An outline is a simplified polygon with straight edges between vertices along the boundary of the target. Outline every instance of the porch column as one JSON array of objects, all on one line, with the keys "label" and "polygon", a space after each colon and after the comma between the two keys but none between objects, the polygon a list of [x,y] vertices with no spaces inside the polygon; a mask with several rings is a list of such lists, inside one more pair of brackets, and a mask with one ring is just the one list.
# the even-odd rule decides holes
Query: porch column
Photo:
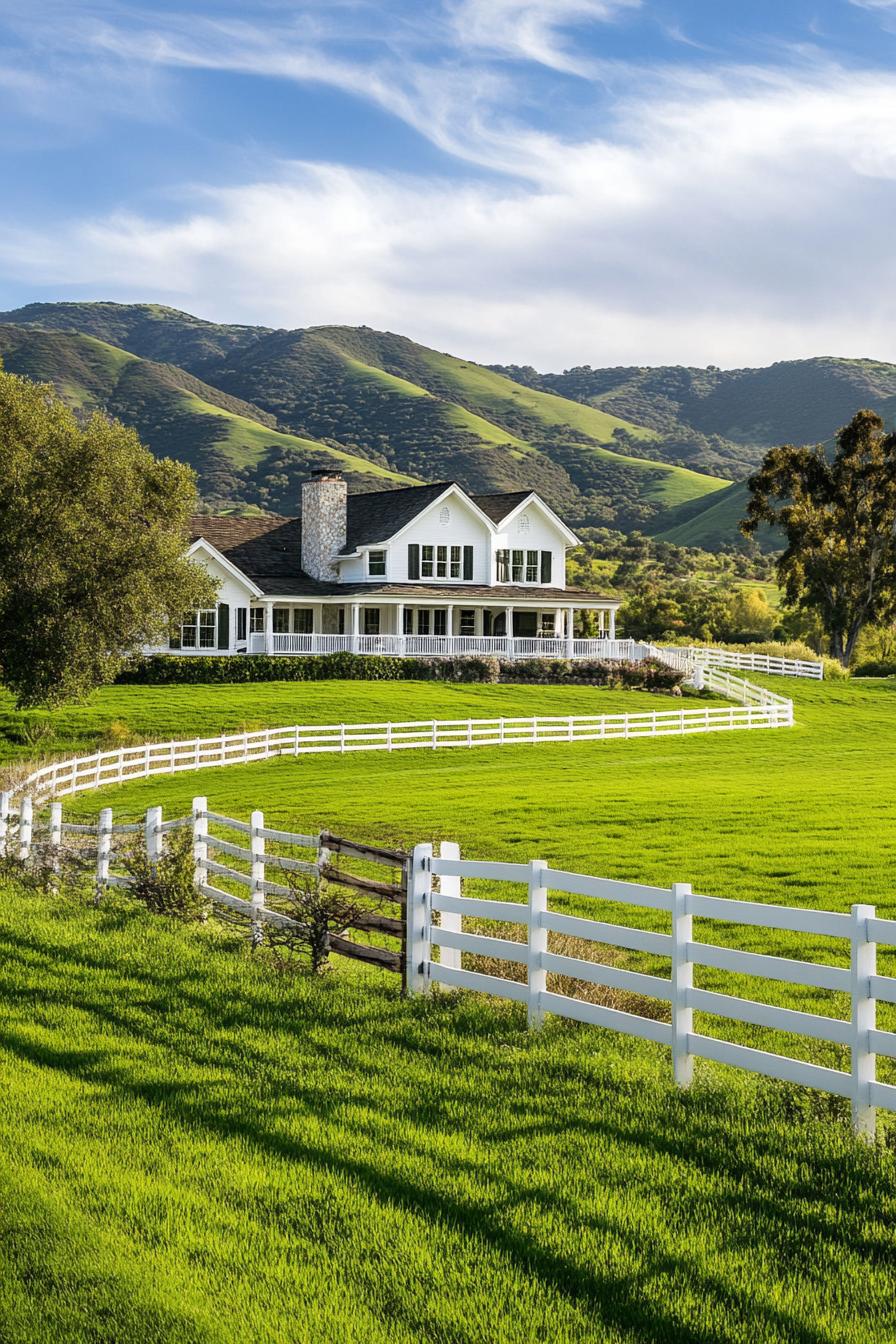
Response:
[{"label": "porch column", "polygon": [[566,611],[566,656],[572,660],[574,654],[574,609],[570,606]]},{"label": "porch column", "polygon": [[394,633],[398,636],[404,637],[404,603],[400,602],[394,607],[395,615],[395,629]]},{"label": "porch column", "polygon": [[264,605],[264,652],[269,655],[273,653],[273,602],[266,602]]},{"label": "porch column", "polygon": [[481,606],[474,609],[474,635],[477,637],[483,637],[484,614],[484,610]]},{"label": "porch column", "polygon": [[616,633],[615,624],[616,612],[612,608],[609,613],[609,639],[612,641],[616,639]]},{"label": "porch column", "polygon": [[563,638],[564,615],[562,607],[554,610],[554,637],[558,639]]},{"label": "porch column", "polygon": [[446,608],[446,632],[449,638],[454,636],[454,628],[453,624],[454,616],[454,608],[453,604],[448,604]]},{"label": "porch column", "polygon": [[505,608],[505,617],[508,655],[512,657],[514,649],[513,628],[513,607],[509,606]]},{"label": "porch column", "polygon": [[350,623],[351,645],[351,652],[358,652],[359,646],[358,640],[359,634],[359,622],[360,604],[354,601],[350,606],[351,625]]},{"label": "porch column", "polygon": [[598,637],[602,640],[606,634],[606,613],[605,609],[600,609],[598,613]]}]

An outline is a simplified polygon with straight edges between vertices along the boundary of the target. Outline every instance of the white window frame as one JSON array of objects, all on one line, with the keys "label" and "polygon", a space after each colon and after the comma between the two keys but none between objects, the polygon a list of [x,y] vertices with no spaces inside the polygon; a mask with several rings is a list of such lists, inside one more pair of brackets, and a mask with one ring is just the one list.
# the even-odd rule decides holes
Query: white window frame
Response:
[{"label": "white window frame", "polygon": [[181,648],[213,649],[217,648],[217,608],[211,609],[199,609],[191,613],[192,620],[184,621],[181,625]]},{"label": "white window frame", "polygon": [[386,577],[387,554],[385,549],[381,550],[372,550],[368,552],[368,576],[373,577]]}]

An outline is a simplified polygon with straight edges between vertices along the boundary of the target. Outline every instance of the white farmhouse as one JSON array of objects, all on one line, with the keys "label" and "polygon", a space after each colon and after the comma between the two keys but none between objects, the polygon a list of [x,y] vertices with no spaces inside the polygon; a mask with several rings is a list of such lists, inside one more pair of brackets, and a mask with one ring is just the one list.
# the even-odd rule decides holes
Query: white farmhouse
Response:
[{"label": "white farmhouse", "polygon": [[[615,637],[616,599],[565,588],[565,553],[579,541],[561,519],[533,491],[473,496],[453,482],[349,496],[344,478],[328,470],[303,483],[300,518],[197,516],[192,521],[191,556],[203,564],[219,583],[217,608],[192,613],[171,637],[170,649],[182,652],[299,654],[341,651],[423,654],[474,653],[589,655],[608,650]],[[576,612],[593,612],[592,638],[573,641]]]}]

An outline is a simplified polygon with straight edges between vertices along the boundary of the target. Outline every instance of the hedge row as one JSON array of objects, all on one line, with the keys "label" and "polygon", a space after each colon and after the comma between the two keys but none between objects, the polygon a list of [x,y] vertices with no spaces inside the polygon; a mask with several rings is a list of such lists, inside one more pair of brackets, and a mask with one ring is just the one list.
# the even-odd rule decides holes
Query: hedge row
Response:
[{"label": "hedge row", "polygon": [[492,683],[505,682],[547,684],[561,683],[671,691],[682,684],[683,673],[653,660],[621,662],[535,658],[526,660],[505,660],[484,656],[413,658],[339,653],[322,656],[285,656],[251,655],[237,657],[156,655],[131,660],[118,677],[119,683],[156,685],[245,683],[279,681],[363,680],[368,681],[409,680]]},{"label": "hedge row", "polygon": [[855,666],[852,670],[852,677],[887,677],[896,676],[896,662],[889,660],[869,660]]}]

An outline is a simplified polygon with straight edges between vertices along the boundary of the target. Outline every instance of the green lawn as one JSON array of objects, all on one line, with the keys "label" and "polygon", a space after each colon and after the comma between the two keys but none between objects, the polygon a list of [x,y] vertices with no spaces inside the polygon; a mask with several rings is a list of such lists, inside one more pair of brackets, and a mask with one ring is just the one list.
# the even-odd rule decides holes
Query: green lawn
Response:
[{"label": "green lawn", "polygon": [[[843,1101],[700,1062],[691,1094],[675,1092],[668,1050],[557,1020],[529,1035],[521,1008],[465,994],[402,1002],[391,979],[344,964],[323,983],[278,973],[221,927],[187,928],[146,916],[121,897],[101,909],[10,890],[0,904],[4,1195],[0,1203],[0,1253],[10,1260],[0,1288],[0,1340],[177,1341],[605,1341],[689,1344],[871,1342],[896,1338],[891,1247],[896,1191],[892,1123],[874,1153],[853,1144]],[[269,825],[332,829],[383,842],[457,838],[467,856],[550,859],[556,866],[666,885],[679,879],[706,893],[841,910],[860,900],[895,918],[896,682],[768,682],[796,699],[797,728],[603,744],[310,757],[154,779],[65,801],[69,816],[93,816],[102,804],[126,820],[156,802],[181,815],[195,793],[208,794],[212,809],[243,817],[263,806]],[[100,732],[108,718],[162,720],[176,733],[255,722],[544,711],[586,712],[615,698],[604,692],[547,688],[332,683],[313,686],[209,687],[200,726],[195,688],[111,688],[87,708],[53,716],[72,741]],[[844,944],[699,921],[698,938],[845,964]],[[846,1013],[839,996],[697,968],[696,984],[829,1014]],[[843,1068],[844,1049],[698,1015],[696,1029]],[[601,904],[600,917],[661,929],[664,917]],[[668,975],[668,964],[630,955],[623,963]],[[896,1011],[881,1007],[879,1026],[896,1027]],[[894,1082],[894,1064],[880,1060],[879,1077]],[[894,974],[896,958],[880,956],[880,971]],[[577,897],[563,907],[598,912]],[[629,709],[647,697],[620,694]]]},{"label": "green lawn", "polygon": [[12,697],[0,687],[0,761],[33,759],[37,755],[70,755],[122,744],[131,736],[141,739],[163,740],[296,724],[383,721],[409,719],[523,716],[538,714],[595,714],[668,708],[672,701],[643,693],[578,687],[390,682],[331,681],[316,683],[275,682],[250,685],[174,686],[109,686],[92,695],[86,703],[52,711],[16,711]]},{"label": "green lawn", "polygon": [[526,1034],[522,1011],[463,995],[403,1003],[390,982],[331,977],[323,983],[276,973],[217,929],[183,928],[114,901],[100,911],[7,888],[0,906],[0,1143],[0,1336],[6,1344],[186,1344],[345,1341],[457,1344],[614,1341],[620,1344],[867,1344],[893,1338],[892,1224],[896,1213],[896,1164],[891,1153],[862,1151],[839,1120],[840,1103],[743,1076],[702,1076],[691,1095],[678,1095],[669,1084],[666,1052],[596,1030],[552,1021],[542,1034]]}]

